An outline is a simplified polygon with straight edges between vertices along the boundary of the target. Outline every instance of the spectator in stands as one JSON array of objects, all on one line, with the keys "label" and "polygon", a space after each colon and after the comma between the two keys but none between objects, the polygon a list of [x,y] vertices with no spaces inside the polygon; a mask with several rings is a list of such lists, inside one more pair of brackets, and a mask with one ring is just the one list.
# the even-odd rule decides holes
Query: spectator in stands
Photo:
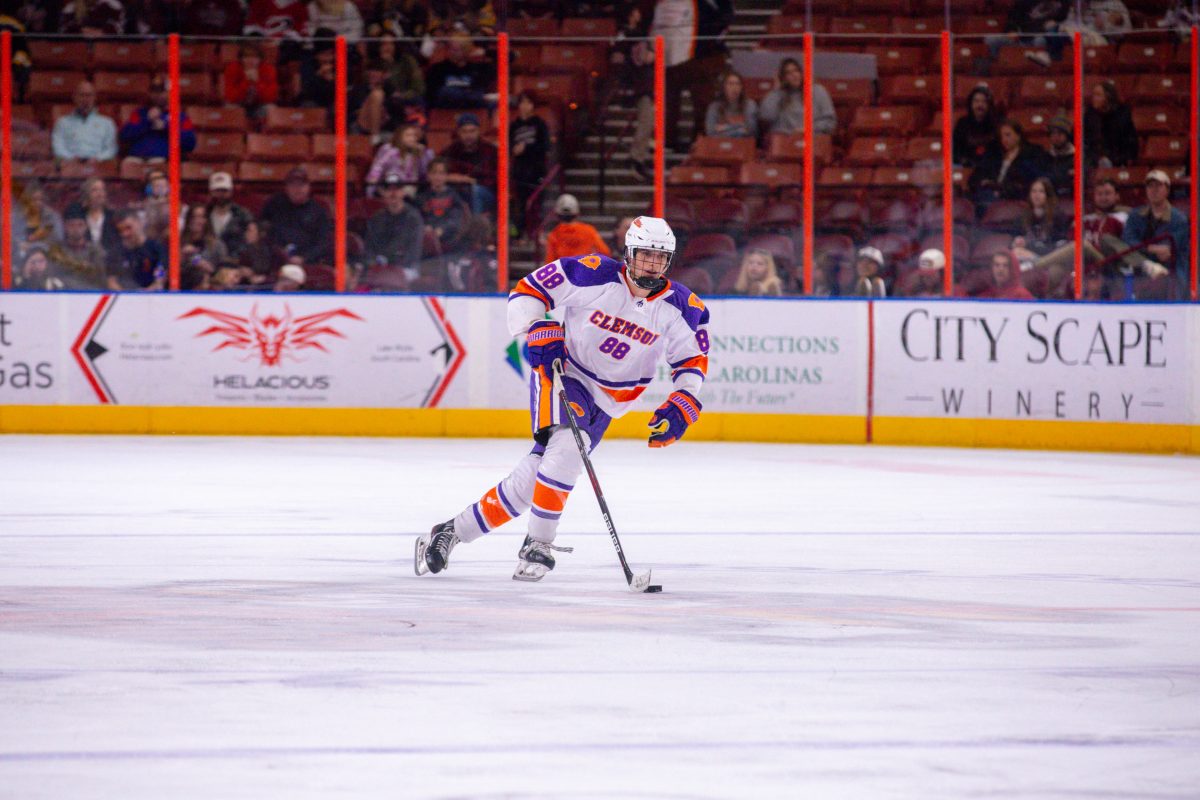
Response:
[{"label": "spectator in stands", "polygon": [[991,270],[992,283],[978,296],[993,299],[1018,300],[1034,300],[1033,295],[1025,288],[1020,279],[1020,269],[1013,254],[1007,251],[996,252],[992,257]]},{"label": "spectator in stands", "polygon": [[377,0],[368,27],[368,34],[373,37],[388,37],[422,39],[429,31],[430,14],[427,0]]},{"label": "spectator in stands", "polygon": [[11,68],[15,89],[13,102],[24,103],[32,66],[32,61],[25,35],[26,29],[20,4],[17,0],[5,0],[0,6],[0,32],[8,32],[11,37]]},{"label": "spectator in stands", "polygon": [[443,253],[452,252],[458,248],[462,239],[465,224],[470,215],[459,194],[448,185],[449,163],[444,158],[435,158],[429,165],[427,173],[428,187],[417,195],[417,206],[423,217],[426,227],[436,238]]},{"label": "spectator in stands", "polygon": [[358,264],[360,274],[366,265],[402,269],[410,282],[417,279],[422,252],[424,222],[419,211],[407,201],[405,189],[408,184],[403,177],[396,173],[388,173],[381,184],[384,206],[368,220],[364,237],[364,264]]},{"label": "spectator in stands", "polygon": [[259,223],[252,219],[246,225],[244,236],[244,243],[237,256],[239,265],[245,278],[248,283],[262,283],[270,276],[274,268],[274,262],[269,245],[262,235]]},{"label": "spectator in stands", "polygon": [[491,36],[495,33],[496,23],[496,15],[490,0],[432,0],[431,5],[430,31],[437,36],[445,36],[457,33],[465,33],[472,36]]},{"label": "spectator in stands", "polygon": [[60,160],[76,159],[86,161],[98,161],[114,159],[117,154],[117,131],[114,121],[109,117],[98,112],[96,108],[96,92],[93,84],[84,80],[74,90],[74,110],[55,121],[52,136],[53,157]]},{"label": "spectator in stands", "polygon": [[610,237],[612,243],[611,252],[623,255],[625,246],[625,237],[628,230],[635,218],[627,216],[618,219]]},{"label": "spectator in stands", "polygon": [[310,179],[304,167],[295,167],[286,175],[284,190],[268,199],[260,217],[267,227],[267,241],[286,263],[304,266],[316,264],[328,265],[332,263],[333,247],[333,222],[325,205],[312,197]]},{"label": "spectator in stands", "polygon": [[117,291],[124,289],[137,288],[152,291],[163,291],[166,287],[166,273],[168,258],[165,247],[157,240],[145,238],[140,217],[136,210],[129,209],[116,213],[116,225],[119,235],[119,244],[109,254],[107,283],[110,290]]},{"label": "spectator in stands", "polygon": [[188,0],[182,19],[180,33],[190,36],[203,37],[236,37],[242,32],[245,10],[241,0]]},{"label": "spectator in stands", "polygon": [[719,81],[720,92],[717,98],[708,106],[705,122],[705,135],[713,136],[758,139],[758,108],[756,102],[746,96],[742,76],[735,71],[729,70],[722,75]]},{"label": "spectator in stands", "polygon": [[1076,152],[1073,142],[1074,131],[1072,121],[1064,114],[1057,114],[1048,122],[1048,129],[1050,145],[1048,149],[1047,174],[1056,189],[1058,197],[1066,199],[1073,197],[1075,178],[1074,162]]},{"label": "spectator in stands", "polygon": [[665,120],[668,142],[675,141],[677,149],[683,150],[686,146],[679,124],[681,113],[681,94],[685,89],[691,96],[693,108],[692,132],[697,135],[702,130],[703,114],[716,93],[715,78],[725,67],[728,54],[723,35],[733,18],[733,0],[708,0],[698,3],[693,0],[657,0],[653,13],[650,36],[664,36],[667,90]]},{"label": "spectator in stands", "polygon": [[[826,252],[816,255],[812,269],[813,281],[811,296],[826,297],[837,296],[839,292],[837,277],[839,270],[838,257]],[[801,293],[805,291],[802,274],[797,277],[797,288]]]},{"label": "spectator in stands", "polygon": [[203,269],[197,266],[182,265],[180,272],[180,289],[185,292],[193,292],[212,291],[211,279],[211,275]]},{"label": "spectator in stands", "polygon": [[1174,4],[1167,10],[1162,18],[1156,22],[1157,27],[1165,29],[1172,29],[1182,41],[1186,41],[1190,36],[1191,28],[1200,24],[1200,13],[1190,0],[1175,0]]},{"label": "spectator in stands", "polygon": [[650,180],[653,172],[650,156],[650,147],[653,140],[655,123],[653,53],[652,45],[644,39],[648,33],[648,24],[644,21],[641,9],[631,4],[609,54],[611,83],[615,89],[629,92],[637,113],[630,151],[633,171],[643,180]]},{"label": "spectator in stands", "polygon": [[[794,58],[786,58],[781,62],[776,87],[765,96],[759,110],[760,129],[764,129],[769,133],[803,133],[805,116],[803,100],[803,73],[799,62]],[[820,84],[814,82],[812,89],[813,101],[813,131],[818,134],[832,134],[836,128],[836,117],[834,105],[828,91]]]},{"label": "spectator in stands", "polygon": [[391,143],[385,143],[378,149],[366,177],[367,191],[368,196],[375,196],[377,192],[377,185],[386,175],[395,174],[399,176],[404,184],[414,187],[425,182],[428,168],[434,157],[434,153],[421,141],[422,133],[420,126],[413,124],[406,124],[393,135]]},{"label": "spectator in stands", "polygon": [[1031,268],[1038,261],[1066,244],[1071,236],[1070,222],[1058,209],[1056,196],[1053,185],[1047,178],[1040,177],[1033,180],[1029,188],[1028,199],[1029,205],[1021,219],[1021,234],[1015,237],[1012,243],[1012,254],[1024,270]]},{"label": "spectator in stands", "polygon": [[331,30],[334,36],[343,36],[351,45],[358,42],[363,38],[364,24],[358,8],[351,0],[312,0],[307,6],[308,30],[314,32],[323,29]]},{"label": "spectator in stands", "polygon": [[248,228],[254,223],[253,217],[247,209],[233,201],[233,193],[234,187],[232,177],[228,172],[215,172],[209,178],[209,199],[206,206],[208,222],[213,232],[224,245],[228,254],[237,259],[247,244],[246,237]]},{"label": "spectator in stands", "polygon": [[87,223],[84,208],[78,202],[70,204],[64,213],[64,238],[51,244],[47,252],[58,274],[73,276],[68,282],[68,288],[91,289],[103,288],[105,284],[105,252],[99,245],[89,240]]},{"label": "spectator in stands", "polygon": [[1060,28],[1063,33],[1070,36],[1077,32],[1081,33],[1084,46],[1104,46],[1108,44],[1110,36],[1119,36],[1132,30],[1133,25],[1128,9],[1122,0],[1089,0],[1082,9],[1082,19],[1077,15],[1075,6],[1071,8],[1067,18]]},{"label": "spectator in stands", "polygon": [[242,276],[242,271],[238,263],[230,260],[224,260],[217,263],[212,271],[212,276],[210,280],[210,288],[215,291],[234,291],[243,285]]},{"label": "spectator in stands", "polygon": [[426,106],[455,109],[468,109],[486,106],[490,108],[495,106],[497,98],[494,88],[494,70],[482,63],[474,63],[468,60],[474,47],[471,37],[457,33],[448,42],[446,60],[434,64],[429,70],[426,77]]},{"label": "spectator in stands", "polygon": [[285,264],[279,269],[274,286],[274,292],[296,292],[302,290],[307,278],[306,272],[301,266],[294,264]]},{"label": "spectator in stands", "polygon": [[[1085,299],[1108,299],[1119,295],[1110,285],[1115,277],[1115,267],[1099,270],[1096,266],[1128,249],[1121,236],[1130,209],[1119,204],[1120,198],[1115,182],[1106,178],[1096,182],[1093,191],[1093,212],[1086,215],[1083,220],[1085,275]],[[1049,286],[1060,286],[1073,274],[1075,249],[1074,242],[1069,242],[1037,260],[1034,266],[1046,270]]]},{"label": "spectator in stands", "polygon": [[278,100],[279,84],[275,65],[264,61],[262,47],[256,42],[243,42],[238,49],[238,59],[225,65],[223,76],[223,98],[227,104],[242,106],[250,118],[257,119],[264,117],[268,108]]},{"label": "spectator in stands", "polygon": [[543,263],[548,263],[561,257],[580,256],[596,253],[608,256],[612,253],[595,228],[588,223],[576,221],[580,213],[580,206],[577,198],[570,194],[562,194],[556,200],[554,209],[559,221],[547,237],[547,248]]},{"label": "spectator in stands", "polygon": [[952,141],[954,162],[965,167],[976,167],[989,152],[999,147],[999,127],[1001,120],[990,89],[986,86],[981,84],[972,89],[967,98],[967,112],[955,124]]},{"label": "spectator in stands", "polygon": [[1170,175],[1163,170],[1156,169],[1147,173],[1145,187],[1148,204],[1131,212],[1122,233],[1123,242],[1131,246],[1145,245],[1138,251],[1144,259],[1139,266],[1151,281],[1172,272],[1177,280],[1173,291],[1156,287],[1146,287],[1138,294],[1145,299],[1154,294],[1160,299],[1184,299],[1189,297],[1188,285],[1189,275],[1189,229],[1187,215],[1172,206],[1170,199]]},{"label": "spectator in stands", "polygon": [[426,86],[424,73],[409,48],[401,48],[391,35],[386,35],[375,44],[375,59],[384,66],[384,104],[389,122],[387,129],[394,129],[397,125],[408,122],[424,122],[424,109]]},{"label": "spectator in stands", "polygon": [[[521,92],[517,98],[517,116],[510,122],[509,139],[512,150],[511,179],[514,191],[515,211],[512,218],[517,234],[522,235],[527,234],[528,223],[526,212],[531,198],[545,178],[547,171],[547,158],[550,147],[550,133],[546,122],[535,113],[535,98],[528,92]],[[533,219],[541,217],[540,208],[533,210]]]},{"label": "spectator in stands", "polygon": [[1130,165],[1138,158],[1138,136],[1129,106],[1121,102],[1118,90],[1114,82],[1106,80],[1096,85],[1092,90],[1090,103],[1085,110],[1084,123],[1085,154],[1089,166],[1109,167]]},{"label": "spectator in stands", "polygon": [[[173,126],[169,117],[168,96],[168,85],[166,77],[160,74],[152,76],[149,102],[132,112],[128,120],[121,128],[120,138],[127,150],[127,157],[145,161],[164,160],[168,157],[169,143],[169,130]],[[196,147],[196,135],[191,121],[185,112],[181,111],[178,129],[181,154],[190,153]]]},{"label": "spectator in stands", "polygon": [[1010,9],[1006,23],[1006,31],[1023,34],[1015,40],[1011,37],[992,36],[986,39],[994,54],[1002,46],[1019,43],[1030,44],[1045,47],[1047,52],[1028,54],[1032,60],[1046,67],[1053,61],[1061,60],[1062,51],[1068,40],[1059,30],[1065,21],[1071,4],[1065,0],[1017,0]]},{"label": "spectator in stands", "polygon": [[118,0],[69,0],[62,7],[59,19],[58,32],[68,34],[78,34],[89,37],[113,36],[122,35],[125,31],[126,20],[124,4]]},{"label": "spectator in stands", "polygon": [[195,204],[189,207],[181,235],[181,257],[184,262],[194,262],[197,258],[214,268],[222,262],[228,260],[230,256],[229,252],[222,241],[215,233],[210,225],[206,205]]},{"label": "spectator in stands", "polygon": [[945,254],[940,250],[935,248],[923,250],[918,258],[918,267],[907,277],[902,288],[896,294],[908,297],[943,297],[944,283]]},{"label": "spectator in stands", "polygon": [[475,181],[471,186],[471,208],[474,213],[484,213],[495,210],[498,152],[496,146],[482,139],[479,118],[471,113],[463,113],[457,118],[455,140],[439,155],[448,162],[452,174]]},{"label": "spectator in stands", "polygon": [[783,288],[773,256],[768,251],[756,248],[746,251],[742,258],[737,279],[732,293],[737,295],[752,296],[782,296]]},{"label": "spectator in stands", "polygon": [[851,294],[856,296],[877,297],[887,297],[886,284],[880,274],[883,270],[885,265],[884,257],[879,249],[870,246],[858,249],[855,265],[857,278]]},{"label": "spectator in stands", "polygon": [[12,253],[14,263],[27,247],[36,244],[47,244],[62,239],[64,232],[63,220],[57,211],[46,202],[45,191],[40,181],[32,177],[26,181],[20,192],[16,194],[11,210]]},{"label": "spectator in stands", "polygon": [[464,231],[463,246],[460,252],[446,259],[446,276],[450,289],[454,291],[494,291],[496,286],[497,260],[495,230],[487,217],[478,215],[469,220]]},{"label": "spectator in stands", "polygon": [[336,95],[334,43],[328,37],[332,32],[327,29],[321,29],[313,42],[312,51],[302,58],[300,68],[300,91],[296,99],[297,104],[304,107],[312,107],[332,109]]},{"label": "spectator in stands", "polygon": [[376,60],[368,62],[363,70],[361,78],[349,90],[347,100],[348,115],[354,120],[354,131],[370,136],[372,142],[377,142],[384,138],[380,133],[394,127],[389,118],[386,103],[387,93],[385,81],[385,65],[380,61]]},{"label": "spectator in stands", "polygon": [[248,7],[243,34],[250,37],[257,36],[293,43],[292,47],[280,50],[280,61],[293,60],[298,54],[296,45],[304,39],[308,29],[308,5],[306,0],[251,0]]},{"label": "spectator in stands", "polygon": [[1032,180],[1046,172],[1046,153],[1040,147],[1026,142],[1021,124],[1013,120],[1005,119],[999,126],[1000,146],[989,150],[977,165],[969,180],[969,187],[980,214],[984,211],[989,203],[997,198],[1016,199],[1026,197]]},{"label": "spectator in stands", "polygon": [[[145,196],[141,203],[141,219],[144,233],[148,238],[155,239],[165,243],[168,238],[171,224],[170,193],[170,182],[164,169],[153,168],[147,171],[145,181]],[[187,213],[181,209],[181,214]]]},{"label": "spectator in stands", "polygon": [[107,194],[104,179],[93,177],[85,180],[81,188],[80,202],[84,210],[90,241],[99,244],[107,255],[111,255],[120,245],[120,236],[115,224],[115,213],[107,204]]},{"label": "spectator in stands", "polygon": [[17,290],[36,291],[55,291],[68,288],[56,267],[49,260],[46,245],[37,244],[28,248],[13,275],[13,288]]}]

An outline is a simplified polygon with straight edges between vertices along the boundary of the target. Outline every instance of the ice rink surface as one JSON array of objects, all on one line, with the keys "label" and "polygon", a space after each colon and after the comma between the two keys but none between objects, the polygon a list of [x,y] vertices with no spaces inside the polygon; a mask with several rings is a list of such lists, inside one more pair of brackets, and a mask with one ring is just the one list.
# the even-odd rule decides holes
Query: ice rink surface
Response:
[{"label": "ice rink surface", "polygon": [[0,446],[0,798],[781,798],[1195,798],[1200,796],[1200,459],[1068,453],[690,443],[655,452],[636,442],[608,441],[596,453],[597,470],[631,561],[666,587],[658,596],[628,593],[585,477],[568,504],[558,542],[577,548],[539,585],[511,581],[523,523],[456,549],[449,572],[417,579],[412,573],[412,539],[492,486],[524,450],[517,440],[279,439],[7,436]]}]

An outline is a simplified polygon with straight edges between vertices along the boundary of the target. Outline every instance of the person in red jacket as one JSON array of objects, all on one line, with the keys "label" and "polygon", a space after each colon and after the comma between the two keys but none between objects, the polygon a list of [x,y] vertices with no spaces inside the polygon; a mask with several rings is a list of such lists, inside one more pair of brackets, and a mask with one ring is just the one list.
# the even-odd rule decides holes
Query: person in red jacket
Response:
[{"label": "person in red jacket", "polygon": [[258,44],[247,42],[240,45],[237,60],[226,64],[223,76],[223,96],[226,103],[243,106],[251,117],[261,117],[265,115],[266,107],[277,102],[279,90],[278,79],[275,65],[264,61],[261,48]]},{"label": "person in red jacket", "polygon": [[981,297],[1010,300],[1034,300],[1033,296],[1023,285],[1020,278],[1020,269],[1015,257],[1010,251],[996,252],[992,258],[991,270],[993,285],[980,294]]},{"label": "person in red jacket", "polygon": [[561,222],[548,234],[545,263],[549,263],[563,257],[577,257],[595,253],[607,256],[611,256],[611,251],[594,226],[587,223],[575,221],[580,212],[579,201],[572,194],[563,194],[558,197],[555,204],[555,212]]}]

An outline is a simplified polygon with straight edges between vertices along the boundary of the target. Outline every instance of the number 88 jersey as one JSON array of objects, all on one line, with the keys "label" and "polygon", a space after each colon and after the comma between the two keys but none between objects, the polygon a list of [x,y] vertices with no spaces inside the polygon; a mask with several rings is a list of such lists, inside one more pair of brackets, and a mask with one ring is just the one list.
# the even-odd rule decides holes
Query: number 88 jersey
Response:
[{"label": "number 88 jersey", "polygon": [[652,381],[661,357],[671,366],[674,386],[698,396],[707,371],[709,313],[704,303],[684,285],[667,279],[665,287],[645,298],[634,295],[624,267],[614,259],[595,254],[579,257],[567,257],[548,263],[520,281],[509,296],[507,324],[513,336],[524,335],[531,323],[543,319],[547,311],[561,311],[566,334],[567,357],[566,373],[586,385],[598,406],[613,419],[624,414]]}]

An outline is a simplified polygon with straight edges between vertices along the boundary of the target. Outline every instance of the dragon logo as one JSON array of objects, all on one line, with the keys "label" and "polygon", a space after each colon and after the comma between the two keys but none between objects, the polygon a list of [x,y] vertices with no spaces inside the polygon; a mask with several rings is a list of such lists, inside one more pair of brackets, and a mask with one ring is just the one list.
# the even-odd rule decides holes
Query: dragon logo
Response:
[{"label": "dragon logo", "polygon": [[244,351],[243,362],[258,357],[262,366],[279,366],[283,360],[302,361],[296,356],[299,351],[313,349],[329,352],[320,340],[325,337],[347,338],[327,322],[338,317],[363,321],[361,317],[344,308],[304,316],[294,317],[289,306],[285,304],[282,317],[271,314],[260,316],[255,303],[248,318],[199,306],[177,318],[207,317],[216,323],[196,334],[196,338],[212,335],[223,339],[213,348],[213,352],[229,348]]}]

